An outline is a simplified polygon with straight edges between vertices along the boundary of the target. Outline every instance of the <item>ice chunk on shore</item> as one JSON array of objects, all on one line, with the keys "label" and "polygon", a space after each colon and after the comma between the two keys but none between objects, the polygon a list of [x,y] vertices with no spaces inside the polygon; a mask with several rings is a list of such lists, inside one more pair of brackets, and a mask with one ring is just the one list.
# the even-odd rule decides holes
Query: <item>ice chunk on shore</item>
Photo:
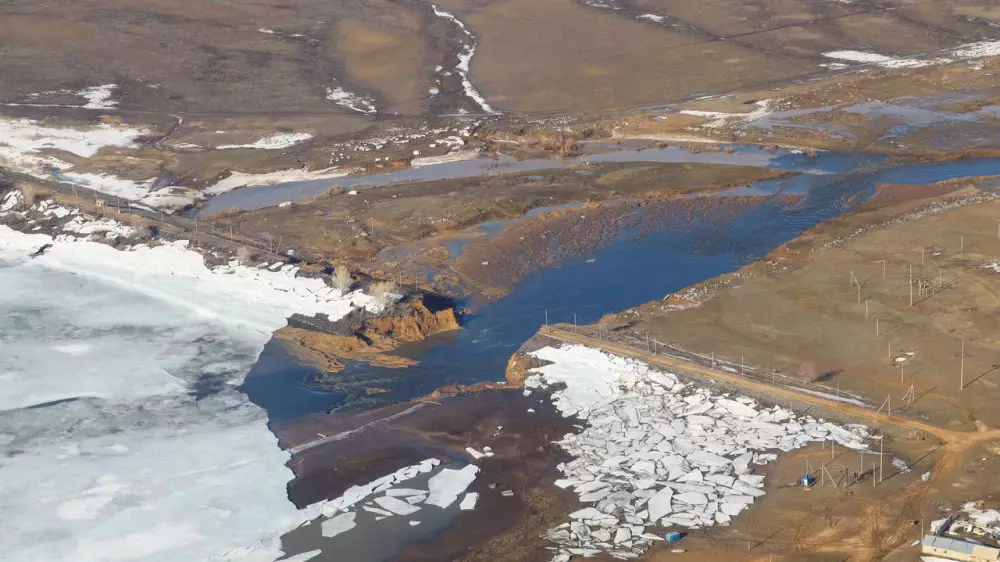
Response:
[{"label": "ice chunk on shore", "polygon": [[[570,513],[571,527],[552,529],[546,536],[556,543],[559,555],[601,551],[619,559],[638,555],[650,545],[642,537],[644,523],[691,528],[730,524],[732,518],[752,504],[755,497],[763,495],[763,475],[753,474],[755,464],[764,464],[778,458],[767,450],[790,450],[828,437],[847,446],[862,446],[867,433],[864,427],[825,425],[808,416],[799,417],[779,407],[764,408],[751,399],[719,394],[687,384],[677,383],[674,375],[656,374],[648,365],[577,345],[565,345],[559,348],[546,347],[531,353],[548,364],[533,369],[525,388],[553,388],[552,401],[564,416],[578,416],[587,422],[580,434],[567,434],[558,444],[573,456],[573,460],[559,465],[564,477],[557,481],[559,487],[574,488],[581,502],[596,502],[596,506]],[[627,553],[615,546],[629,544]]]}]

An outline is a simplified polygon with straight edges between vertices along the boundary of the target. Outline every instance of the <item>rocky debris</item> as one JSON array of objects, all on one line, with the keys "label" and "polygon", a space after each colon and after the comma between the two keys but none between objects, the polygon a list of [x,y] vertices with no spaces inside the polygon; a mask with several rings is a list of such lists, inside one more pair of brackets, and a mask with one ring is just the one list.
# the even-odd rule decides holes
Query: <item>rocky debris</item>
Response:
[{"label": "rocky debris", "polygon": [[568,515],[571,520],[545,532],[545,536],[560,546],[554,561],[606,552],[618,560],[639,557],[664,530],[724,526],[763,494],[764,476],[754,473],[754,466],[769,463],[778,457],[773,451],[790,451],[815,441],[832,440],[851,449],[866,449],[867,429],[860,425],[840,426],[776,406],[764,407],[751,398],[719,394],[679,381],[673,374],[657,371],[637,361],[614,357],[581,345],[539,349],[532,354],[553,363],[537,369],[525,382],[525,392],[553,388],[553,401],[565,416],[576,416],[587,421],[582,433],[566,435],[559,443],[575,460],[558,465],[564,476],[554,484],[576,491],[581,503],[590,505]]}]

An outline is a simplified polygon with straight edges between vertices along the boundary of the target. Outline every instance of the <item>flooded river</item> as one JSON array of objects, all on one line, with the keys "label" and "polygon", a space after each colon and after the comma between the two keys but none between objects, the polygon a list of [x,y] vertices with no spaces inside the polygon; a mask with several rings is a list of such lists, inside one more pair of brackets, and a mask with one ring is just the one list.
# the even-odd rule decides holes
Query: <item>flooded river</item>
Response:
[{"label": "flooded river", "polygon": [[[791,179],[770,180],[721,192],[715,196],[769,195],[778,193],[803,195],[802,201],[790,206],[786,200],[759,200],[732,217],[720,205],[719,216],[689,224],[665,224],[641,234],[624,228],[613,242],[588,254],[533,273],[504,298],[486,305],[464,319],[463,329],[400,348],[397,354],[418,360],[420,365],[404,369],[386,369],[353,362],[335,378],[336,386],[323,400],[311,389],[296,406],[300,414],[323,411],[332,407],[363,408],[424,395],[446,384],[503,380],[508,357],[546,321],[592,323],[604,315],[661,298],[684,287],[735,270],[759,258],[813,226],[837,216],[869,197],[880,182],[923,184],[964,177],[1000,174],[1000,159],[973,159],[936,163],[888,164],[878,156],[822,153],[817,159],[787,151],[772,153],[754,147],[737,149],[733,154],[719,152],[696,154],[674,149],[656,149],[593,155],[591,161],[683,158],[738,164],[755,163],[803,173]],[[313,376],[307,372],[289,378],[273,372],[257,383],[269,392],[305,393],[301,385]],[[373,386],[391,391],[369,398],[358,390]],[[475,170],[482,162],[460,163]],[[281,352],[270,345],[262,361],[271,353]],[[257,400],[248,380],[251,400]],[[530,163],[513,163],[519,170]],[[287,404],[280,415],[287,415]]]}]

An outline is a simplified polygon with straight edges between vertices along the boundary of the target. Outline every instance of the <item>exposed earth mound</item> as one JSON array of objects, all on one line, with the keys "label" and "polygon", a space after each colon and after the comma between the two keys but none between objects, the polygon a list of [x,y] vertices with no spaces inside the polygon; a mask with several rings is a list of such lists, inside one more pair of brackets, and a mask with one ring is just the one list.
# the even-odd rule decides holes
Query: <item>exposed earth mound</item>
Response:
[{"label": "exposed earth mound", "polygon": [[[421,340],[431,335],[460,328],[454,309],[450,307],[437,308],[429,297],[417,296],[398,303],[390,313],[365,317],[366,313],[356,311],[336,323],[313,320],[292,321],[289,326],[278,330],[275,334],[293,354],[326,372],[340,372],[345,366],[339,359],[363,360],[377,366],[390,367],[405,367],[415,364],[413,360],[382,354],[403,344]],[[297,327],[291,324],[302,324],[309,328]]]}]

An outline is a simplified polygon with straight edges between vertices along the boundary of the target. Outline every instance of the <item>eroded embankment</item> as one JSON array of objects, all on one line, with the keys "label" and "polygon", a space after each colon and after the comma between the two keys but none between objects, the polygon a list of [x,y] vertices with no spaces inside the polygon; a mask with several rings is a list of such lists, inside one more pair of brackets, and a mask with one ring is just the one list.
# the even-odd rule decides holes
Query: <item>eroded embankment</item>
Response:
[{"label": "eroded embankment", "polygon": [[384,354],[403,344],[415,342],[438,333],[460,329],[454,308],[450,306],[433,310],[427,305],[435,299],[424,298],[420,295],[412,295],[385,313],[374,315],[363,313],[352,313],[335,322],[327,322],[317,318],[292,318],[288,326],[277,331],[275,335],[293,355],[326,373],[339,373],[344,367],[343,359],[360,360],[380,367],[399,368],[415,365],[417,361]]}]

